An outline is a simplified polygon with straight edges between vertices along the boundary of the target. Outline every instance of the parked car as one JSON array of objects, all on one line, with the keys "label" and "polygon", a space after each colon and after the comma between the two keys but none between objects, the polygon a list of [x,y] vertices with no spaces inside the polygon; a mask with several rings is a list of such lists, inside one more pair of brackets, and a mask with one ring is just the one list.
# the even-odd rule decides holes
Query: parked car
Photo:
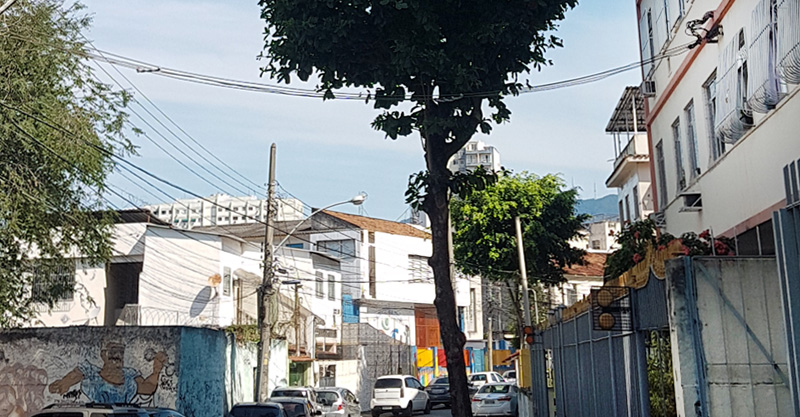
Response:
[{"label": "parked car", "polygon": [[515,383],[516,381],[516,371],[514,370],[508,370],[503,373],[502,376],[505,381]]},{"label": "parked car", "polygon": [[321,411],[321,408],[318,402],[316,391],[310,387],[281,387],[274,389],[270,396],[270,402],[278,398],[304,398],[307,400],[312,411]]},{"label": "parked car", "polygon": [[321,408],[324,417],[359,417],[361,414],[361,409],[359,401],[351,391],[345,388],[332,387],[330,388],[320,388],[316,390],[317,400]]},{"label": "parked car", "polygon": [[173,409],[162,407],[145,407],[144,409],[150,417],[185,417],[180,413]]},{"label": "parked car", "polygon": [[373,417],[379,417],[382,413],[391,412],[394,414],[402,414],[405,416],[410,416],[416,411],[423,411],[424,414],[429,414],[432,406],[431,402],[421,383],[417,379],[412,376],[406,375],[392,375],[379,377],[375,383],[370,404],[371,412]]},{"label": "parked car", "polygon": [[267,402],[265,403],[240,403],[233,406],[228,415],[228,417],[288,417],[284,410],[282,405],[274,402]]},{"label": "parked car", "polygon": [[425,389],[433,406],[441,404],[448,408],[451,406],[451,398],[449,390],[450,389],[448,377],[440,377],[432,380]]},{"label": "parked car", "polygon": [[491,371],[489,372],[478,372],[474,373],[469,376],[469,382],[475,386],[479,388],[483,385],[489,383],[493,383],[506,382],[500,374],[496,372]]},{"label": "parked car", "polygon": [[279,397],[270,400],[281,405],[285,412],[287,417],[313,417],[322,415],[321,411],[312,408],[307,399],[299,397],[294,398],[284,397]]},{"label": "parked car", "polygon": [[491,383],[483,385],[473,397],[471,403],[472,412],[473,416],[510,416],[514,417],[518,416],[518,404],[517,399],[518,387],[514,384],[506,382],[502,383]]},{"label": "parked car", "polygon": [[29,415],[29,417],[121,417],[149,417],[148,413],[143,409],[137,406],[96,403],[77,403],[73,404],[54,404],[46,407],[42,410]]}]

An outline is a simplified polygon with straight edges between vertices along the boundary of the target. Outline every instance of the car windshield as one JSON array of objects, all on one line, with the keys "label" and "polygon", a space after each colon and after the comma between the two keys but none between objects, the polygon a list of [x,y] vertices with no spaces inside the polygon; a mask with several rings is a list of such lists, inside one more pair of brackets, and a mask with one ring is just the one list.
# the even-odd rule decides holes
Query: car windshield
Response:
[{"label": "car windshield", "polygon": [[230,415],[233,417],[281,417],[280,409],[274,406],[234,406],[231,410]]},{"label": "car windshield", "polygon": [[442,377],[444,378],[438,378],[433,381],[432,384],[449,384],[449,379],[446,377]]},{"label": "car windshield", "polygon": [[301,398],[305,398],[306,396],[304,391],[296,390],[276,390],[272,393],[271,397],[282,397]]},{"label": "car windshield", "polygon": [[510,385],[502,384],[504,385],[484,385],[479,391],[479,393],[490,394],[503,393],[508,393],[510,389]]},{"label": "car windshield", "polygon": [[283,407],[288,417],[305,417],[305,405],[301,403],[291,402],[279,402]]},{"label": "car windshield", "polygon": [[516,372],[511,372],[507,374],[507,377],[511,378],[515,378],[516,376]]},{"label": "car windshield", "polygon": [[320,404],[331,405],[339,400],[339,396],[336,392],[332,391],[317,391],[317,399]]},{"label": "car windshield", "polygon": [[472,375],[470,378],[471,381],[486,381],[486,375],[484,374],[478,374],[476,375]]},{"label": "car windshield", "polygon": [[401,388],[403,384],[402,380],[393,378],[385,378],[383,379],[378,379],[375,384],[375,389],[388,388]]}]

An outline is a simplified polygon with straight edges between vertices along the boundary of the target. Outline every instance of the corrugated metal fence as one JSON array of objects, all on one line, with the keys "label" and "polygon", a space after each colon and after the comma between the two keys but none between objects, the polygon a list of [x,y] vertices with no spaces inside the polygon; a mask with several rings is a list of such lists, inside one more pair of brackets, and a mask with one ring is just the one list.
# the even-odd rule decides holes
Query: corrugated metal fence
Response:
[{"label": "corrugated metal fence", "polygon": [[[639,289],[631,289],[631,314],[632,328],[625,331],[600,331],[593,328],[591,310],[583,312],[574,317],[562,318],[563,309],[555,311],[554,324],[542,333],[542,348],[551,354],[554,373],[555,413],[538,413],[544,415],[579,417],[629,416],[650,416],[650,403],[648,395],[648,352],[646,347],[653,331],[659,332],[668,327],[664,281],[651,274],[646,286]],[[553,403],[547,406],[552,410]]]}]

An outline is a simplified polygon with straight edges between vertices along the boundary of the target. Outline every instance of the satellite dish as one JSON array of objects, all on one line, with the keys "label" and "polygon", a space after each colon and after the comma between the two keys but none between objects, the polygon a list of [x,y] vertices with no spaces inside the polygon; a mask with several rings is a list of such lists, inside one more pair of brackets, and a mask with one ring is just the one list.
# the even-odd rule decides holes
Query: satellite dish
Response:
[{"label": "satellite dish", "polygon": [[87,318],[91,320],[97,318],[101,310],[101,308],[96,306],[94,308],[90,310],[87,314]]}]

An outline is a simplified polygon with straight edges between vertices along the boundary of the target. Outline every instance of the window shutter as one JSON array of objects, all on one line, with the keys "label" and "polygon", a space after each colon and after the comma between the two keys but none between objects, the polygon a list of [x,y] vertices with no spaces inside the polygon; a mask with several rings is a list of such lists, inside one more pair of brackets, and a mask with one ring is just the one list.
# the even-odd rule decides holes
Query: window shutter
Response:
[{"label": "window shutter", "polygon": [[755,111],[765,114],[777,104],[780,98],[779,93],[779,85],[776,62],[776,48],[774,34],[775,18],[773,4],[773,0],[760,0],[751,14],[751,21],[750,30],[752,39],[749,45],[749,58],[748,67],[749,71],[748,82],[748,95],[747,100],[750,107]]}]

